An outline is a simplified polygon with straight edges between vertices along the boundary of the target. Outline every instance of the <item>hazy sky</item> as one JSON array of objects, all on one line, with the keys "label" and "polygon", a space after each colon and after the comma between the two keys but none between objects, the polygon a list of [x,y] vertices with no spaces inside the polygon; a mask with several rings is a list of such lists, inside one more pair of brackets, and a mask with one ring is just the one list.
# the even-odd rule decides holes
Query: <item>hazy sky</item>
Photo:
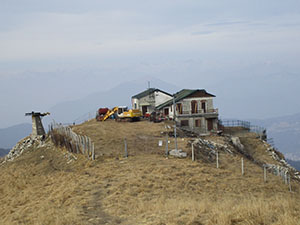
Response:
[{"label": "hazy sky", "polygon": [[217,95],[216,106],[220,108],[222,117],[256,118],[264,118],[300,112],[300,105],[298,99],[300,95],[300,0],[225,0],[202,0],[129,1],[71,0],[0,0],[0,128],[27,121],[23,114],[27,111],[36,110],[45,111],[57,103],[69,100],[79,99],[97,91],[106,90],[128,80],[144,79],[146,86],[148,77],[155,77],[183,88],[204,88]]}]

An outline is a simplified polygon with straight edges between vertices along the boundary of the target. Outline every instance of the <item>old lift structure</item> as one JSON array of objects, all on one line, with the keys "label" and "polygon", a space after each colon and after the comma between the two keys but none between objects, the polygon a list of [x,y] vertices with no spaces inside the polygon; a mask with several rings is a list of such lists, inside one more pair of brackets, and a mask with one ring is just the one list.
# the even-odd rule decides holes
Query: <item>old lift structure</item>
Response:
[{"label": "old lift structure", "polygon": [[32,111],[31,113],[25,113],[25,116],[31,116],[32,118],[32,137],[42,136],[45,135],[45,132],[41,119],[41,117],[43,117],[51,114],[48,112],[44,113],[36,112]]}]

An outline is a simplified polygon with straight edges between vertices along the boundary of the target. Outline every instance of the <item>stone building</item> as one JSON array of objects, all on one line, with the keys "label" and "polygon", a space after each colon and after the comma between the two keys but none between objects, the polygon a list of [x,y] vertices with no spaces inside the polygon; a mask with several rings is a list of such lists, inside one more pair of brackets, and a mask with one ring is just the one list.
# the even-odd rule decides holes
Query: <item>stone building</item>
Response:
[{"label": "stone building", "polygon": [[[198,133],[207,133],[218,130],[218,109],[213,108],[213,98],[216,96],[207,92],[203,89],[184,89],[174,94],[176,108],[176,112],[175,117],[176,121],[179,126],[184,127]],[[165,118],[174,119],[174,111],[173,98],[169,100],[156,107]]]},{"label": "stone building", "polygon": [[141,110],[143,116],[147,113],[151,114],[155,110],[158,105],[160,105],[169,100],[172,99],[172,95],[166,92],[159,89],[154,88],[150,88],[136,95],[132,96],[132,108]]}]

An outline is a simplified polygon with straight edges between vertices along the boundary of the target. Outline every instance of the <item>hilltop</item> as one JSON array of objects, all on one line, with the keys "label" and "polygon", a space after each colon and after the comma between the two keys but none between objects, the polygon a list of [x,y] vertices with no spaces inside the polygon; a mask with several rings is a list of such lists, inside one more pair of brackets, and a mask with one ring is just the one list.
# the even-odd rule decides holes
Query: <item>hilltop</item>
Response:
[{"label": "hilltop", "polygon": [[[297,224],[300,219],[300,183],[294,179],[291,183],[292,192],[279,175],[275,176],[269,171],[265,183],[261,163],[285,166],[283,155],[278,152],[274,152],[268,144],[262,141],[253,133],[235,133],[245,148],[241,149],[234,145],[229,135],[219,136],[215,135],[197,138],[179,131],[178,147],[187,152],[188,157],[184,159],[165,157],[165,142],[159,147],[159,141],[164,141],[169,133],[169,150],[174,148],[171,123],[151,123],[147,121],[132,123],[110,121],[98,122],[93,120],[71,127],[75,133],[89,136],[95,144],[96,161],[88,160],[84,155],[67,152],[64,148],[55,147],[49,138],[44,142],[35,141],[30,143],[20,156],[11,161],[1,164],[0,185],[0,224],[194,224]],[[191,162],[191,143],[194,143],[197,161]],[[124,159],[124,141],[125,137],[127,142],[129,157]],[[216,167],[214,151],[219,151],[219,168]],[[244,157],[245,175],[241,174],[241,157]],[[25,145],[28,139],[24,139],[18,144]]]}]

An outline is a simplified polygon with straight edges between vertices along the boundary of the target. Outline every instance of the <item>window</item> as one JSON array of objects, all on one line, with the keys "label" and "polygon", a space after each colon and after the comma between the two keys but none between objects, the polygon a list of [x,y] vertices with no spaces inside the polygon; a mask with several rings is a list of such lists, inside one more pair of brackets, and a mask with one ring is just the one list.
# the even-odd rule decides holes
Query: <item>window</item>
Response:
[{"label": "window", "polygon": [[189,121],[187,120],[181,120],[181,126],[189,126]]},{"label": "window", "polygon": [[200,119],[196,119],[195,122],[195,127],[201,127],[201,120]]}]

